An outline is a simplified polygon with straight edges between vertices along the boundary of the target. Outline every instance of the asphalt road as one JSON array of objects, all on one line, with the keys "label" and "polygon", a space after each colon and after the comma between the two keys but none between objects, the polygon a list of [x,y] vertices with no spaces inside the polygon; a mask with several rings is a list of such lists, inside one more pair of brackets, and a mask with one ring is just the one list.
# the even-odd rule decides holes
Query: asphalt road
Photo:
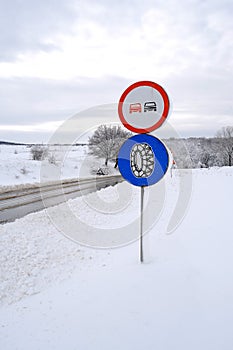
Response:
[{"label": "asphalt road", "polygon": [[2,224],[22,217],[30,213],[41,210],[49,206],[53,206],[63,202],[69,199],[78,197],[118,183],[123,181],[123,178],[119,175],[115,175],[113,176],[101,176],[94,178],[64,180],[60,182],[35,185],[30,186],[26,188],[19,189],[3,192],[0,193],[0,224]]}]

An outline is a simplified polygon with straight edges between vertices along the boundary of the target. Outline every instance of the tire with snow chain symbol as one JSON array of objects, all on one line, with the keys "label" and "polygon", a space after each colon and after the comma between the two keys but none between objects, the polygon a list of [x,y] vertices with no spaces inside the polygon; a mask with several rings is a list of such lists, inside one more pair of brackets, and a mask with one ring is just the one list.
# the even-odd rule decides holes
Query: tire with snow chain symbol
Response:
[{"label": "tire with snow chain symbol", "polygon": [[148,178],[152,173],[154,169],[155,164],[155,160],[153,151],[150,145],[146,143],[139,143],[134,145],[131,151],[130,156],[130,164],[133,174],[138,178]]},{"label": "tire with snow chain symbol", "polygon": [[168,152],[164,144],[157,138],[151,135],[147,134],[137,134],[127,139],[122,145],[119,151],[118,156],[118,165],[121,175],[130,183],[136,186],[149,186],[154,184],[161,180],[167,171],[169,163],[169,157]]}]

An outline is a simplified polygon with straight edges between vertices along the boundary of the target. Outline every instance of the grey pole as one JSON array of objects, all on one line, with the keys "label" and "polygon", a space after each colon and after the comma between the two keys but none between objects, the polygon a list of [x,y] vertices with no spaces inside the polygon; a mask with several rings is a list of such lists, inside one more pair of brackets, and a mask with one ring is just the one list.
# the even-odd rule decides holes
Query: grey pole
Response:
[{"label": "grey pole", "polygon": [[142,263],[144,261],[143,250],[143,210],[144,194],[144,186],[141,186],[141,193],[140,210],[140,262]]}]

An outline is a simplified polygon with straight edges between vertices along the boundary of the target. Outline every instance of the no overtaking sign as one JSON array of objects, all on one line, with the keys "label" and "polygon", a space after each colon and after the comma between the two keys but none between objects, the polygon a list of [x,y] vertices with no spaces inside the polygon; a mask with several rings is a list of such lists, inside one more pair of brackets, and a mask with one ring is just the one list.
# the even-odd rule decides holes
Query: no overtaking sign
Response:
[{"label": "no overtaking sign", "polygon": [[150,132],[160,127],[164,122],[168,116],[169,110],[170,105],[168,96],[166,92],[159,84],[149,81],[141,81],[133,84],[128,87],[124,92],[120,98],[118,106],[118,113],[121,121],[126,128],[136,133],[145,133]]}]

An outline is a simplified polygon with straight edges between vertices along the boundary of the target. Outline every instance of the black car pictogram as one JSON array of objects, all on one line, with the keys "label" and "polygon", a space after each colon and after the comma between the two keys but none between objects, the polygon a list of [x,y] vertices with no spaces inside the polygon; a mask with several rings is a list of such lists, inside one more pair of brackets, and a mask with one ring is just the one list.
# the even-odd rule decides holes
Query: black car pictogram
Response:
[{"label": "black car pictogram", "polygon": [[145,102],[144,107],[144,112],[151,111],[156,111],[157,109],[156,103],[154,102]]}]

